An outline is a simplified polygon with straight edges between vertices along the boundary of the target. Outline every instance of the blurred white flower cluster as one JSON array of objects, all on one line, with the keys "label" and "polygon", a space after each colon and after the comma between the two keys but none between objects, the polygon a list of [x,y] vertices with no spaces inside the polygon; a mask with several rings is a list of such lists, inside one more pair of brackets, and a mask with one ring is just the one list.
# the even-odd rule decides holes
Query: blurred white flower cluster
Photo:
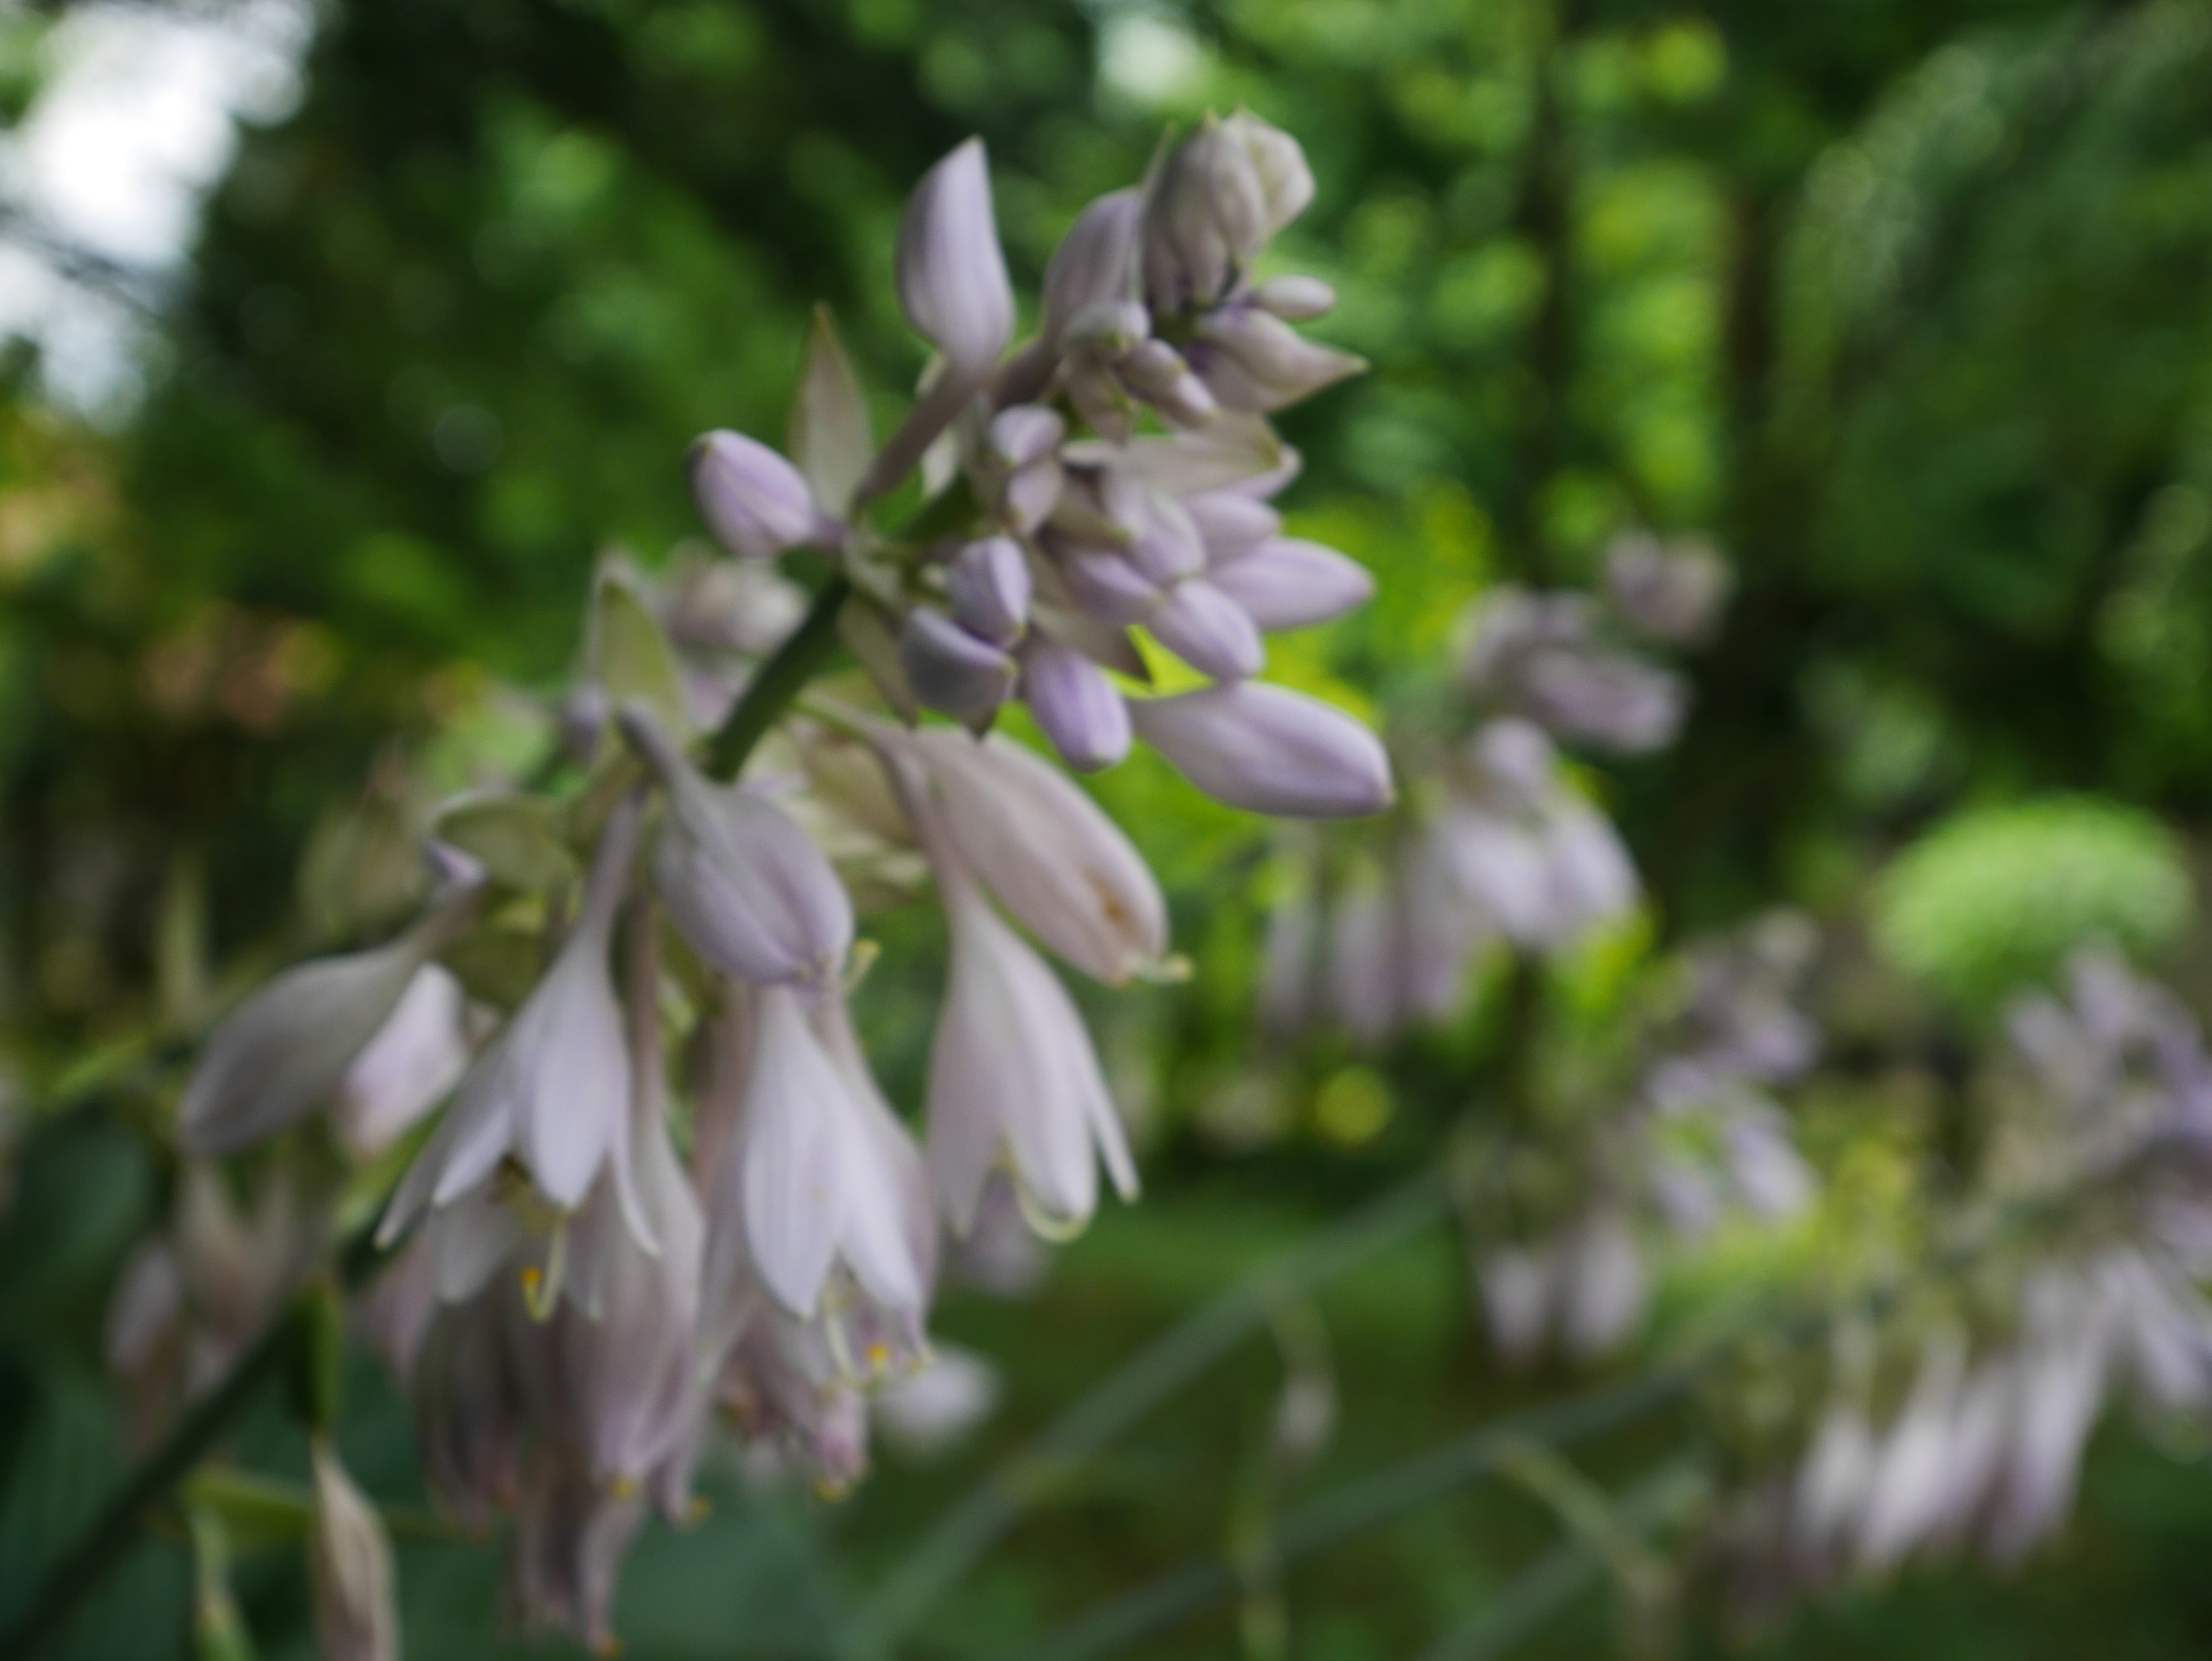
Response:
[{"label": "blurred white flower cluster", "polygon": [[[945,1228],[988,1276],[1018,1265],[1008,1226],[1064,1239],[1092,1216],[1101,1172],[1125,1198],[1138,1188],[1126,1132],[1076,1002],[1043,953],[1108,986],[1161,970],[1170,946],[1164,897],[1129,839],[1054,761],[989,729],[1006,701],[1020,699],[1068,767],[1109,767],[1141,735],[1206,793],[1259,812],[1321,818],[1375,813],[1393,794],[1382,745],[1343,713],[1259,681],[1266,631],[1318,623],[1364,601],[1368,577],[1340,553],[1285,536],[1270,499],[1298,470],[1266,417],[1361,367],[1291,326],[1330,307],[1326,284],[1255,269],[1314,191],[1297,143],[1243,113],[1204,122],[1165,152],[1145,185],[1094,202],[1050,262],[1036,338],[1019,344],[981,143],[962,144],[921,181],[897,239],[898,299],[934,354],[905,419],[878,444],[860,383],[825,315],[817,322],[793,411],[790,457],[731,431],[700,439],[689,469],[700,511],[731,557],[684,563],[657,585],[611,560],[595,585],[579,684],[560,709],[567,789],[483,791],[445,804],[431,821],[432,892],[414,922],[383,945],[289,968],[242,1002],[209,1041],[178,1110],[184,1169],[176,1225],[129,1270],[112,1312],[111,1360],[142,1386],[149,1426],[176,1391],[204,1388],[311,1265],[335,1209],[399,1172],[377,1238],[398,1254],[356,1315],[412,1392],[422,1464],[441,1506],[471,1527],[511,1518],[511,1585],[523,1621],[605,1645],[618,1566],[649,1511],[684,1519],[701,1450],[716,1418],[834,1489],[863,1475],[875,1402],[896,1437],[941,1439],[992,1396],[987,1367],[933,1360],[925,1330]],[[878,1087],[848,1006],[872,954],[856,947],[856,916],[929,879],[949,918],[950,954],[918,1140]],[[318,1587],[331,1601],[389,1594],[370,1512],[319,1443]],[[323,1617],[343,1655],[389,1654],[390,1620],[341,1606]],[[1154,697],[1137,629],[1210,684]],[[805,691],[833,624],[869,680]],[[321,1115],[332,1130],[228,1171],[215,1164]],[[814,602],[768,562],[797,549],[830,571]],[[258,1221],[236,1215],[231,1180],[250,1168],[262,1188]]]},{"label": "blurred white flower cluster", "polygon": [[1954,1220],[1964,1268],[1839,1324],[1814,1372],[1760,1398],[1792,1402],[1793,1427],[1763,1427],[1756,1443],[1770,1451],[1717,1528],[1713,1542],[1740,1610],[1756,1615],[1798,1591],[1972,1549],[1999,1566],[2016,1563],[2068,1520],[2087,1442],[2109,1402],[2127,1402],[2153,1423],[2203,1417],[2212,1406],[2212,1310],[2199,1288],[2212,1263],[2212,1065],[2197,1025],[2176,999],[2099,948],[2075,955],[2065,997],[2031,991],[2008,1011],[2003,1051],[1979,1082],[1989,1142]]}]

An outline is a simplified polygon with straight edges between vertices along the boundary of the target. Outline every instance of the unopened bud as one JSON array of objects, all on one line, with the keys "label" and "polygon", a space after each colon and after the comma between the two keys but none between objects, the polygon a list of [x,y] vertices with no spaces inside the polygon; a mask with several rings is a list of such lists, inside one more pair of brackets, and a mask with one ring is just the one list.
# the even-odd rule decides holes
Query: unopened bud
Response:
[{"label": "unopened bud", "polygon": [[971,138],[957,148],[925,174],[906,205],[896,249],[896,281],[901,303],[915,329],[942,352],[954,375],[970,380],[994,366],[1014,328],[1014,301],[995,227],[985,151],[981,139]]},{"label": "unopened bud", "polygon": [[1021,691],[1032,715],[1064,761],[1079,771],[1095,771],[1115,764],[1127,755],[1131,741],[1131,721],[1125,700],[1097,664],[1070,648],[1032,636],[1024,655]]},{"label": "unopened bud", "polygon": [[1009,694],[1017,674],[1013,660],[997,647],[971,633],[944,612],[920,605],[908,613],[899,642],[899,660],[916,697],[923,704],[965,721],[987,718]]},{"label": "unopened bud", "polygon": [[1232,306],[1210,313],[1200,321],[1198,337],[1188,355],[1194,368],[1224,408],[1249,413],[1270,412],[1294,404],[1334,383],[1365,369],[1364,359],[1307,340],[1279,318],[1250,306]]},{"label": "unopened bud", "polygon": [[1389,764],[1382,744],[1367,727],[1337,709],[1282,688],[1252,681],[1242,681],[1169,697],[1139,700],[1129,711],[1135,729],[1202,791],[1234,807],[1286,818],[1350,818],[1380,812],[1394,798]]},{"label": "unopened bud", "polygon": [[791,548],[821,541],[823,524],[805,478],[786,457],[758,441],[732,431],[716,430],[694,441],[687,461],[698,509],[716,538],[732,552],[745,557],[769,559]]},{"label": "unopened bud", "polygon": [[1264,666],[1266,652],[1260,631],[1251,615],[1224,591],[1200,577],[1176,583],[1146,623],[1152,635],[1178,657],[1203,673],[1219,680],[1240,680],[1257,672]]},{"label": "unopened bud", "polygon": [[1334,288],[1325,281],[1309,276],[1291,274],[1275,277],[1258,286],[1251,297],[1256,306],[1277,317],[1291,322],[1304,321],[1321,316],[1334,309],[1338,299]]},{"label": "unopened bud", "polygon": [[1020,636],[1026,624],[1032,586],[1025,554],[1012,538],[1001,536],[969,543],[961,549],[947,568],[946,582],[951,615],[965,630],[998,647],[1009,646]]}]

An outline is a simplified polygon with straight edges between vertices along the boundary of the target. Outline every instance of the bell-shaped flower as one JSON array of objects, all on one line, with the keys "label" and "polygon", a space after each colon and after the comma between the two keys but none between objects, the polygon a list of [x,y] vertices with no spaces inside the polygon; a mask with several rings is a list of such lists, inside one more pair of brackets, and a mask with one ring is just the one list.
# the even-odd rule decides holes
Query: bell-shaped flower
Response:
[{"label": "bell-shaped flower", "polygon": [[968,543],[957,552],[946,567],[947,595],[951,616],[966,632],[1001,648],[1012,645],[1025,628],[1033,588],[1025,554],[1012,537],[998,536]]},{"label": "bell-shaped flower", "polygon": [[915,697],[926,706],[963,721],[986,721],[1012,692],[1017,676],[1016,661],[997,645],[969,631],[947,614],[924,605],[909,610],[902,626],[898,646],[899,664]]},{"label": "bell-shaped flower", "polygon": [[799,826],[772,801],[738,787],[719,787],[708,782],[679,751],[647,706],[633,700],[618,715],[625,736],[656,771],[667,796],[668,813],[653,849],[654,884],[674,925],[703,960],[725,974],[751,982],[806,981],[836,975],[850,946],[854,925],[850,900],[825,856]]},{"label": "bell-shaped flower", "polygon": [[198,1158],[226,1155],[276,1133],[337,1097],[352,1067],[398,1010],[417,972],[467,922],[482,889],[480,871],[447,885],[423,916],[395,940],[369,951],[315,960],[282,972],[254,994],[216,1029],[203,1053],[179,1108],[179,1138],[185,1152]]},{"label": "bell-shaped flower", "polygon": [[1192,577],[1169,588],[1161,604],[1145,621],[1158,642],[1194,668],[1218,680],[1237,680],[1256,674],[1265,665],[1266,653],[1259,626],[1249,612],[1221,587],[1202,578]]},{"label": "bell-shaped flower", "polygon": [[902,306],[915,330],[942,353],[956,378],[971,380],[993,368],[1011,336],[1015,320],[1014,301],[995,227],[985,149],[980,138],[969,138],[926,173],[908,200],[901,225],[896,255],[896,287]]},{"label": "bell-shaped flower", "polygon": [[781,1307],[803,1318],[818,1312],[832,1269],[842,1266],[875,1303],[896,1310],[918,1311],[927,1295],[926,1276],[907,1227],[908,1208],[897,1162],[882,1130],[814,1031],[798,993],[771,987],[758,994],[741,1128],[715,1191],[708,1296],[726,1295],[732,1263],[743,1259]]},{"label": "bell-shaped flower", "polygon": [[409,1390],[416,1444],[425,1481],[441,1511],[478,1536],[489,1530],[500,1512],[514,1503],[526,1430],[523,1390],[514,1340],[519,1327],[531,1341],[544,1342],[543,1328],[507,1319],[507,1306],[520,1302],[513,1283],[501,1281],[466,1303],[441,1305],[433,1317],[417,1354]]},{"label": "bell-shaped flower", "polygon": [[1200,789],[1231,806],[1287,818],[1349,818],[1379,812],[1394,796],[1389,758],[1380,741],[1364,725],[1332,707],[1279,687],[1247,680],[1172,697],[1138,700],[1129,709],[1136,732],[1160,751]]},{"label": "bell-shaped flower", "polygon": [[314,1500],[307,1542],[318,1655],[325,1661],[399,1661],[400,1632],[392,1548],[380,1517],[343,1469],[327,1436],[318,1435],[310,1442]]},{"label": "bell-shaped flower", "polygon": [[1032,633],[1022,651],[1020,692],[1031,714],[1061,758],[1078,771],[1093,772],[1116,764],[1127,754],[1132,740],[1132,723],[1126,700],[1099,666],[1077,650]]},{"label": "bell-shaped flower", "polygon": [[932,777],[945,830],[965,868],[975,873],[996,899],[1060,958],[1083,972],[1108,984],[1121,984],[1162,958],[1167,948],[1167,908],[1156,882],[1134,846],[1088,794],[1031,751],[998,733],[980,740],[938,727],[890,735],[886,742],[921,759]]},{"label": "bell-shaped flower", "polygon": [[379,1229],[380,1241],[393,1241],[426,1206],[447,1207],[478,1189],[506,1160],[514,1162],[542,1201],[560,1214],[579,1208],[603,1169],[611,1166],[624,1217],[649,1249],[658,1246],[630,1185],[628,1134],[632,1073],[608,961],[613,929],[640,843],[642,805],[634,795],[617,806],[601,834],[576,922],[543,978],[463,1078],[447,1115],[404,1179]]},{"label": "bell-shaped flower", "polygon": [[471,1056],[466,996],[458,979],[440,964],[428,963],[417,969],[392,1014],[346,1072],[335,1105],[335,1120],[341,1140],[356,1159],[367,1160],[385,1148],[440,1104],[465,1074]]},{"label": "bell-shaped flower", "polygon": [[1197,336],[1186,354],[1194,370],[1224,408],[1261,414],[1283,409],[1367,368],[1360,357],[1306,339],[1280,319],[1255,307],[1233,306],[1210,312],[1199,322]]},{"label": "bell-shaped flower", "polygon": [[769,559],[792,548],[834,543],[838,527],[817,511],[811,489],[798,468],[781,453],[750,437],[730,430],[714,430],[694,441],[686,462],[699,511],[716,539],[732,553],[746,558]]},{"label": "bell-shaped flower", "polygon": [[1095,1209],[1100,1159],[1124,1198],[1133,1196],[1138,1183],[1125,1133],[1085,1027],[1065,987],[1051,970],[992,909],[958,852],[926,780],[905,759],[895,757],[894,773],[936,875],[950,921],[950,980],[932,1049],[927,1090],[928,1159],[953,1232],[964,1237],[974,1223],[987,1182],[1003,1160],[1011,1169],[1025,1214],[1039,1232],[1058,1236],[1079,1231]]},{"label": "bell-shaped flower", "polygon": [[1261,629],[1272,632],[1297,629],[1330,621],[1364,605],[1374,595],[1374,579],[1364,567],[1335,550],[1301,538],[1273,536],[1242,553],[1215,562],[1208,574],[1212,585],[1234,599]]}]

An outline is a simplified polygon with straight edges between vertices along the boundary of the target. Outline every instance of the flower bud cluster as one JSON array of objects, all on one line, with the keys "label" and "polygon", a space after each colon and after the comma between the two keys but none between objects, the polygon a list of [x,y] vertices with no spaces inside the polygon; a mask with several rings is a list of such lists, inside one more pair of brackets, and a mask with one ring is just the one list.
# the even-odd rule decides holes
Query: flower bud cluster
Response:
[{"label": "flower bud cluster", "polygon": [[[936,1376],[926,1331],[945,1235],[1006,1278],[1006,1220],[1055,1242],[1086,1226],[1105,1181],[1133,1199],[1136,1161],[1088,1030],[1052,958],[1109,987],[1168,969],[1168,909],[1142,857],[1087,793],[1048,757],[988,729],[1006,699],[1020,697],[1067,764],[1110,766],[1139,734],[1218,800],[1284,817],[1355,817],[1391,800],[1388,758],[1364,727],[1316,701],[1259,682],[1264,630],[1324,622],[1367,599],[1367,575],[1340,553],[1287,536],[1269,499],[1297,470],[1261,415],[1358,367],[1291,334],[1284,319],[1325,308],[1326,290],[1297,278],[1252,286],[1251,265],[1312,193],[1295,143],[1245,114],[1202,125],[1146,189],[1093,204],[1053,264],[1041,336],[1009,356],[1015,313],[976,141],[933,167],[908,204],[896,256],[899,303],[936,354],[909,413],[879,446],[836,332],[819,318],[793,420],[792,457],[732,432],[709,433],[690,453],[694,497],[729,561],[689,559],[659,584],[611,557],[595,581],[578,687],[560,707],[563,789],[490,788],[446,804],[430,844],[441,879],[418,919],[387,943],[289,969],[246,1000],[210,1037],[178,1111],[190,1196],[222,1179],[207,1163],[316,1120],[364,1171],[416,1143],[377,1231],[395,1261],[362,1300],[361,1326],[408,1385],[428,1485],[447,1513],[478,1530],[507,1520],[512,1601],[525,1623],[605,1646],[620,1563],[650,1513],[683,1521],[702,1449],[720,1426],[835,1491],[864,1474],[879,1390],[921,1439],[941,1439],[992,1393],[975,1366]],[[933,880],[951,943],[918,1138],[877,1085],[848,1003],[867,958],[854,947],[862,909],[904,902]],[[173,1364],[188,1326],[236,1343],[314,1256],[320,1224],[268,1259],[282,1274],[247,1287],[185,1210],[122,1287],[109,1346],[119,1369],[151,1377]],[[803,602],[770,562],[802,549],[837,567],[841,632],[884,694],[881,713],[816,695],[781,708],[742,778],[709,777],[696,755],[799,619]],[[332,1631],[374,1654],[391,1628],[361,1597],[389,1580],[351,1490],[331,1475],[319,1569]],[[1139,629],[1212,682],[1175,697],[1149,696]],[[878,529],[875,510],[919,468],[926,500],[906,536]]]}]

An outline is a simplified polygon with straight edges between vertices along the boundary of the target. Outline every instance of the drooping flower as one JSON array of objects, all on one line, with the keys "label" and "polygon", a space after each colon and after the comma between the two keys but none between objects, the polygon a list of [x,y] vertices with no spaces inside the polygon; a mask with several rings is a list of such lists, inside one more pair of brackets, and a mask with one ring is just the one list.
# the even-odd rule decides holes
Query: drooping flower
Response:
[{"label": "drooping flower", "polygon": [[576,923],[541,981],[468,1072],[444,1121],[403,1180],[379,1229],[380,1241],[394,1240],[426,1207],[446,1207],[480,1189],[505,1160],[513,1160],[545,1204],[561,1214],[580,1208],[601,1169],[611,1167],[623,1214],[643,1243],[657,1245],[631,1186],[628,1133],[632,1083],[623,1026],[608,962],[613,928],[641,838],[642,803],[634,795],[617,806],[601,834]]}]

